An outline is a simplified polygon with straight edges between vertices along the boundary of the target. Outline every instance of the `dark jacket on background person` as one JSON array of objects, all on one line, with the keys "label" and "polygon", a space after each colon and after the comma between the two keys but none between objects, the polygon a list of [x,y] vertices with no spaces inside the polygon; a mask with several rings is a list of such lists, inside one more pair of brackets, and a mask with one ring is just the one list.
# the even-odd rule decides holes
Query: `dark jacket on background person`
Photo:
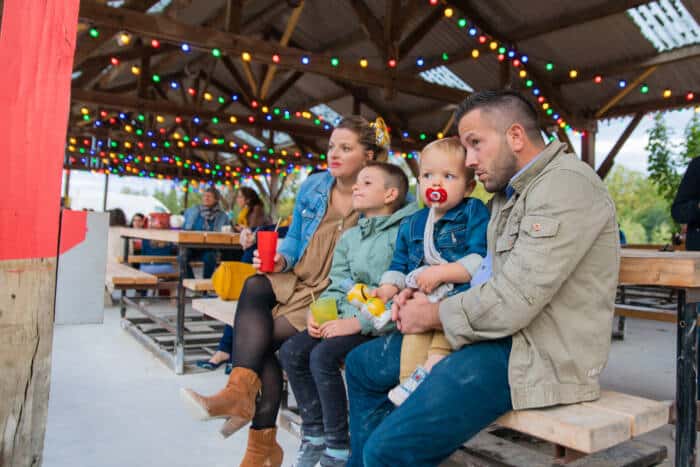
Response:
[{"label": "dark jacket on background person", "polygon": [[700,250],[700,156],[691,161],[679,187],[671,209],[672,216],[677,223],[688,224],[686,242],[686,250]]}]

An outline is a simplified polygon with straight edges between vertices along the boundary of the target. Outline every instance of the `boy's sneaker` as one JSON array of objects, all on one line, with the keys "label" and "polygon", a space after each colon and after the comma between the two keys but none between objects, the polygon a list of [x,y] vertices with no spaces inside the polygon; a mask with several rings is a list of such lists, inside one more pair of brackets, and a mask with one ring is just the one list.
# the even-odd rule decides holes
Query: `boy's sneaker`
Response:
[{"label": "boy's sneaker", "polygon": [[331,456],[325,451],[320,459],[320,467],[345,467],[347,463],[347,459],[343,459]]},{"label": "boy's sneaker", "polygon": [[297,453],[297,457],[293,465],[295,467],[313,467],[317,465],[323,454],[326,448],[325,444],[317,445],[306,439],[302,438],[301,445]]},{"label": "boy's sneaker", "polygon": [[428,375],[428,372],[423,367],[418,366],[414,371],[409,378],[405,380],[395,387],[389,392],[388,397],[395,406],[399,406],[412,394]]}]

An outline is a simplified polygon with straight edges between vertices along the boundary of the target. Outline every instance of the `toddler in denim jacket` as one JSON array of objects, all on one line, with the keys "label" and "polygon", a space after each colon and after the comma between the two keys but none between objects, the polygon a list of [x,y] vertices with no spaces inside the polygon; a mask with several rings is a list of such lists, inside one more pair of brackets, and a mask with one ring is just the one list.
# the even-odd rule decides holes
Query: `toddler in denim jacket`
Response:
[{"label": "toddler in denim jacket", "polygon": [[[404,220],[400,227],[390,269],[382,275],[379,287],[372,293],[387,303],[404,289],[409,288],[425,294],[431,302],[437,302],[446,296],[453,295],[468,289],[472,278],[486,253],[486,234],[489,217],[488,209],[480,200],[468,197],[475,188],[474,171],[466,167],[466,152],[457,138],[445,138],[430,143],[423,150],[420,157],[419,191],[427,207]],[[451,352],[451,347],[442,332],[436,331],[429,333],[404,335],[401,356],[400,384],[389,393],[389,398],[399,406],[415,389],[434,365]]]}]

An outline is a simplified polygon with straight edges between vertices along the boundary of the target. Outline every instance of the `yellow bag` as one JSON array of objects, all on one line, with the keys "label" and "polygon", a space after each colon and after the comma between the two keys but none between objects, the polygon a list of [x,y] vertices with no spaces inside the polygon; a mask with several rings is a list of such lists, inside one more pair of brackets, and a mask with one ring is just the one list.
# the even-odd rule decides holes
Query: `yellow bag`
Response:
[{"label": "yellow bag", "polygon": [[251,264],[233,261],[222,261],[212,276],[212,283],[215,291],[221,300],[237,300],[239,297],[246,279],[256,273],[256,271]]}]

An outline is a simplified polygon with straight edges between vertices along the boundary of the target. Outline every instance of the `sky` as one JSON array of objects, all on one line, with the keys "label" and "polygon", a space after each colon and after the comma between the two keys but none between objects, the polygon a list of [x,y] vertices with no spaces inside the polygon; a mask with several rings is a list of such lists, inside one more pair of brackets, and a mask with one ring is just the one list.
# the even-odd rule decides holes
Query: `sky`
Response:
[{"label": "sky", "polygon": [[[653,123],[653,114],[646,115],[616,157],[615,165],[621,165],[627,168],[646,173],[646,155],[647,133]],[[100,174],[92,174],[88,172],[72,171],[70,185],[70,196],[74,201],[73,206],[77,208],[82,207],[74,204],[82,199],[86,203],[90,202],[101,208],[102,204],[105,176]],[[596,143],[596,163],[600,164],[624,130],[631,119],[630,117],[599,123]],[[144,189],[151,194],[156,190],[169,190],[174,184],[170,181],[139,178],[110,176],[109,185],[109,193],[120,193],[125,188],[140,191]],[[695,111],[687,108],[686,110],[668,112],[664,114],[666,122],[672,133],[672,142],[677,145],[681,143],[685,127]],[[571,143],[580,151],[580,136],[570,135]]]}]

